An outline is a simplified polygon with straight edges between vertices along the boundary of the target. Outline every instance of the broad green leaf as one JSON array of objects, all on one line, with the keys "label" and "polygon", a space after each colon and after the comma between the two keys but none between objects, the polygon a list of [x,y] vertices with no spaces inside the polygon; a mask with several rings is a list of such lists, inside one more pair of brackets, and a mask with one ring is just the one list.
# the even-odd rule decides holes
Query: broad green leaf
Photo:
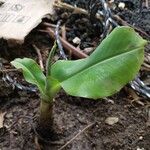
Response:
[{"label": "broad green leaf", "polygon": [[44,95],[45,86],[45,82],[46,78],[39,66],[34,60],[28,58],[24,58],[22,59],[18,58],[11,62],[12,65],[19,69],[22,69],[23,70],[23,74],[26,81],[30,83],[35,84],[39,89],[42,95],[43,93]]},{"label": "broad green leaf", "polygon": [[52,67],[51,73],[52,77],[57,79],[60,83],[64,90],[70,95],[83,97],[96,99],[112,95],[118,91],[126,84],[133,79],[139,70],[144,58],[144,46],[147,42],[140,37],[132,28],[123,26],[125,27],[118,27],[113,30],[110,35],[107,36],[91,55],[87,58],[74,61],[69,61],[61,60],[56,62]]}]

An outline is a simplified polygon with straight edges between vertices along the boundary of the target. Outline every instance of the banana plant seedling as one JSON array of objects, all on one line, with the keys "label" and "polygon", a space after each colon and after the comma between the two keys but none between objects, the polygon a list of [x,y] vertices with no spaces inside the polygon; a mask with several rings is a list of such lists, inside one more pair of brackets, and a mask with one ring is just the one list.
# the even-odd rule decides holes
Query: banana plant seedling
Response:
[{"label": "banana plant seedling", "polygon": [[130,81],[135,77],[139,70],[144,58],[144,47],[147,42],[130,27],[122,26],[124,27],[118,27],[113,30],[101,43],[91,55],[87,58],[76,60],[59,60],[52,64],[52,59],[54,55],[56,47],[56,43],[51,51],[47,60],[46,67],[46,74],[44,74],[37,63],[33,60],[29,58],[24,58],[22,59],[18,58],[10,63],[17,68],[21,68],[23,72],[24,77],[26,81],[37,86],[39,90],[41,98],[40,110],[39,125],[40,130],[42,130],[43,136],[48,133],[52,129],[53,125],[53,102],[56,95],[62,87],[66,93],[70,95],[75,96],[93,99],[97,99],[109,96],[117,92]]}]

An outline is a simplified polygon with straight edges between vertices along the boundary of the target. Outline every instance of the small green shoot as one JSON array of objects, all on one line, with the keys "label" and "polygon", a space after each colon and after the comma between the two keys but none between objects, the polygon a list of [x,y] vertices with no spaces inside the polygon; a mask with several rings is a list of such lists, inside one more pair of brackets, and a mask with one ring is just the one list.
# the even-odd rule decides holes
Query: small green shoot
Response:
[{"label": "small green shoot", "polygon": [[[47,124],[45,125],[44,121],[47,122],[48,118],[52,122],[51,116],[53,111],[48,110],[53,108],[45,106],[47,105],[52,106],[54,97],[62,87],[67,94],[74,96],[84,97],[86,98],[97,99],[112,95],[117,92],[125,85],[129,82],[135,77],[139,70],[144,58],[144,47],[147,41],[141,38],[131,27],[116,27],[102,42],[91,55],[87,58],[73,61],[61,60],[57,61],[56,63],[52,64],[52,58],[54,54],[56,47],[56,42],[49,56],[47,61],[46,72],[46,77],[38,65],[34,60],[27,58],[22,59],[18,58],[10,63],[17,68],[22,68],[24,77],[29,83],[35,84],[38,88],[40,92],[42,105],[41,110],[41,114],[40,118],[44,118],[40,124],[44,128],[46,128],[52,124],[45,123]],[[50,113],[51,111],[50,115],[46,115]]]}]

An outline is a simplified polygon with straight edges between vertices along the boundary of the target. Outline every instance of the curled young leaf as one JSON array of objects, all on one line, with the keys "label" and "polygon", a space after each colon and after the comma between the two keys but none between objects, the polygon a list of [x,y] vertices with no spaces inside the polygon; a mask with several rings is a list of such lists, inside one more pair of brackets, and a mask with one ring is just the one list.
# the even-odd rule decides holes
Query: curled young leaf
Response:
[{"label": "curled young leaf", "polygon": [[112,95],[118,91],[126,84],[133,79],[139,70],[144,58],[144,46],[147,42],[140,37],[132,28],[128,27],[117,27],[112,31],[110,35],[107,36],[91,55],[87,58],[79,60],[73,61],[69,61],[61,60],[56,62],[52,67],[51,73],[52,77],[58,80],[65,91],[70,95],[83,97],[96,99]]},{"label": "curled young leaf", "polygon": [[45,86],[46,84],[45,89],[45,95],[49,98],[47,100],[45,99],[47,101],[52,101],[55,96],[59,91],[61,87],[59,82],[55,79],[50,76],[48,76],[46,77],[46,81]]}]

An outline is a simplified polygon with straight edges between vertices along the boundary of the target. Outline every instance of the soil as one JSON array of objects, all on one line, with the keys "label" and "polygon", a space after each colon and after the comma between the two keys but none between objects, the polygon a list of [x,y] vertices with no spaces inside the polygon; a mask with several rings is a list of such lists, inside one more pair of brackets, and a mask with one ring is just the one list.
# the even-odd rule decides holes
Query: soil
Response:
[{"label": "soil", "polygon": [[[41,145],[37,142],[37,137],[35,131],[35,124],[38,117],[38,110],[40,101],[38,92],[34,92],[19,90],[17,88],[13,89],[11,85],[5,83],[2,79],[2,74],[0,74],[0,111],[5,112],[4,123],[4,127],[0,128],[0,150],[33,150],[37,149],[50,150],[58,150],[65,144],[72,139],[72,140],[63,150],[150,150],[150,107],[149,109],[150,104],[147,98],[143,97],[136,101],[132,96],[133,90],[127,86],[118,93],[110,97],[99,100],[94,100],[72,97],[68,95],[62,90],[55,99],[54,106],[54,113],[55,123],[57,126],[57,132],[59,136],[58,141],[52,143],[48,142]],[[44,33],[40,33],[35,30],[28,36],[24,45],[13,47],[8,47],[6,41],[2,40],[0,44],[0,57],[3,57],[2,61],[8,68],[8,62],[17,57],[28,57],[33,58],[38,61],[37,55],[31,44],[37,45],[40,49],[44,60],[46,59],[48,52],[52,46],[52,41]],[[87,16],[81,15],[72,15],[65,19],[63,14],[61,18],[66,25],[71,31],[67,33],[67,38],[69,42],[73,44],[71,40],[77,36],[81,39],[80,49],[84,49],[90,47],[95,47],[99,41],[99,37],[102,33],[102,24],[96,21],[95,25],[91,22]],[[127,9],[121,9],[117,8],[114,12],[120,16],[129,23],[139,28],[149,34],[150,34],[150,13],[148,13],[150,9],[145,7],[141,7],[141,3],[137,0],[124,2],[128,2]],[[87,8],[86,1],[76,0],[63,0],[70,4],[79,6],[83,8]],[[23,79],[20,72],[10,72],[9,75],[17,78],[18,81],[25,85],[28,85]],[[113,124],[108,124],[107,121],[109,117],[114,117],[118,120]],[[53,23],[60,19],[60,9],[56,18]],[[150,49],[148,45],[147,49],[148,53]],[[116,3],[121,1],[117,0]],[[78,134],[78,137],[74,137]],[[84,25],[86,22],[87,26]],[[75,20],[76,22],[72,24]]]}]

